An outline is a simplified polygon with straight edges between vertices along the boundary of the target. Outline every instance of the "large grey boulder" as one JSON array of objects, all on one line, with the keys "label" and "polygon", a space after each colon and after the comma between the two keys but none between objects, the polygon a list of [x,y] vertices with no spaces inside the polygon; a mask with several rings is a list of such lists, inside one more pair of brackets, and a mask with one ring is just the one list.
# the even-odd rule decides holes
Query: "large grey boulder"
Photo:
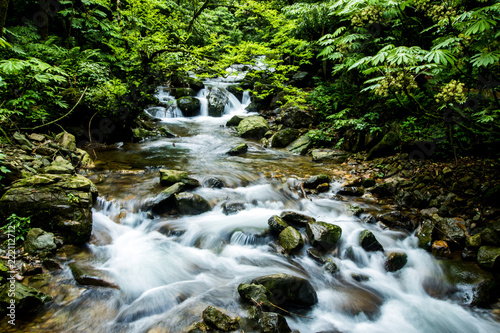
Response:
[{"label": "large grey boulder", "polygon": [[224,112],[225,106],[228,102],[228,98],[225,92],[219,88],[215,87],[211,87],[209,93],[207,97],[208,105],[208,112],[209,116],[216,117],[221,117]]},{"label": "large grey boulder", "polygon": [[307,128],[315,122],[315,115],[310,111],[305,110],[298,107],[288,107],[290,108],[283,109],[280,115],[280,120],[282,124],[286,127],[295,128],[299,129],[300,128]]},{"label": "large grey boulder", "polygon": [[307,223],[306,227],[306,231],[308,236],[311,243],[314,247],[319,247],[328,250],[334,248],[341,237],[342,233],[342,229],[338,226],[324,222],[316,221]]},{"label": "large grey boulder", "polygon": [[252,116],[244,119],[239,123],[237,130],[239,136],[246,138],[255,139],[260,140],[269,129],[268,123],[263,117],[259,116]]},{"label": "large grey boulder", "polygon": [[57,248],[55,242],[54,233],[49,233],[39,228],[32,228],[28,233],[25,240],[24,245],[25,252],[31,254],[47,254],[53,251]]},{"label": "large grey boulder", "polygon": [[180,108],[182,112],[185,117],[191,117],[198,116],[200,113],[200,109],[201,105],[200,101],[196,98],[191,96],[188,96],[177,99],[177,103],[178,107]]},{"label": "large grey boulder", "polygon": [[297,129],[289,128],[285,128],[275,133],[271,139],[271,145],[276,148],[285,147],[292,143],[295,139],[296,140],[299,135],[299,131]]}]

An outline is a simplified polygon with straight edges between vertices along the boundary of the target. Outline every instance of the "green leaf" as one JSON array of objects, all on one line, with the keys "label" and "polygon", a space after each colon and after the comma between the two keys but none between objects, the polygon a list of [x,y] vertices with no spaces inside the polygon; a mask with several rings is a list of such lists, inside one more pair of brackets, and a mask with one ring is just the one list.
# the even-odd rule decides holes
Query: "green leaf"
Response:
[{"label": "green leaf", "polygon": [[485,53],[478,53],[471,57],[473,67],[486,67],[495,63],[499,61],[500,59],[500,51],[491,51],[493,52]]}]

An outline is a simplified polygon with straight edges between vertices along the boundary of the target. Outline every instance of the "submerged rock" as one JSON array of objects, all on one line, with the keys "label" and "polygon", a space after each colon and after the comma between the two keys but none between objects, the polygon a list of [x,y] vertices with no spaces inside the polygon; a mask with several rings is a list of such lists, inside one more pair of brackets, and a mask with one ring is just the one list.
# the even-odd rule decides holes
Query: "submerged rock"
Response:
[{"label": "submerged rock", "polygon": [[227,154],[232,156],[245,154],[246,153],[248,149],[248,145],[244,143],[230,149],[227,153]]},{"label": "submerged rock", "polygon": [[317,221],[307,223],[306,227],[306,231],[308,236],[311,243],[314,247],[321,248],[325,250],[329,250],[335,247],[340,238],[342,233],[342,229],[338,226],[324,222]]},{"label": "submerged rock", "polygon": [[385,263],[385,269],[389,272],[394,272],[399,270],[405,266],[407,262],[407,254],[402,252],[393,252],[388,254],[387,259]]},{"label": "submerged rock", "polygon": [[238,135],[245,138],[255,139],[260,140],[269,129],[268,123],[263,117],[259,116],[252,116],[244,119],[239,123],[238,128]]},{"label": "submerged rock", "polygon": [[368,230],[363,230],[365,231],[362,231],[359,237],[359,241],[362,248],[367,251],[384,251],[384,250],[383,246],[379,243],[375,236],[372,232]]},{"label": "submerged rock", "polygon": [[74,263],[69,265],[69,267],[76,282],[77,282],[81,285],[85,285],[106,287],[118,289],[120,288],[112,281],[102,272],[91,267],[83,266]]},{"label": "submerged rock", "polygon": [[299,251],[304,246],[304,241],[300,233],[293,227],[289,226],[280,233],[278,238],[281,245],[287,253],[295,253]]},{"label": "submerged rock", "polygon": [[196,215],[201,214],[210,210],[211,209],[210,205],[204,198],[197,194],[184,192],[184,193],[175,194],[175,203],[177,208],[181,214],[190,215]]},{"label": "submerged rock", "polygon": [[235,214],[239,211],[245,210],[245,202],[229,201],[224,203],[223,202],[222,207],[223,213],[226,215],[230,215]]},{"label": "submerged rock", "polygon": [[33,288],[24,285],[16,281],[12,281],[4,285],[0,288],[0,314],[4,315],[12,312],[9,308],[14,300],[15,306],[14,314],[17,316],[24,316],[32,314],[38,310],[47,302],[51,300],[51,297]]},{"label": "submerged rock", "polygon": [[316,292],[308,280],[298,277],[281,273],[282,274],[277,274],[265,276],[253,279],[251,283],[254,284],[263,285],[273,296],[276,305],[283,306],[311,306],[317,303],[318,300]]},{"label": "submerged rock", "polygon": [[180,182],[182,183],[187,187],[192,188],[200,186],[199,181],[188,176],[188,172],[175,170],[165,169],[159,169],[160,177],[160,184],[163,186],[170,186]]}]

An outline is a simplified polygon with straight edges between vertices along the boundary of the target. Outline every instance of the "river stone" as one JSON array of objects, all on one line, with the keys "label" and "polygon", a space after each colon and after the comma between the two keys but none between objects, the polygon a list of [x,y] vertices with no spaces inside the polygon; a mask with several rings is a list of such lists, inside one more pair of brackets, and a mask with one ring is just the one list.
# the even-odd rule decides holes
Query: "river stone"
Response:
[{"label": "river stone", "polygon": [[162,192],[152,199],[147,201],[146,202],[143,207],[143,210],[147,210],[151,209],[155,214],[164,214],[167,210],[175,207],[175,199],[174,195],[181,192],[185,188],[185,184],[181,182],[178,182],[164,190]]},{"label": "river stone", "polygon": [[268,219],[268,224],[270,228],[271,233],[278,235],[285,229],[290,226],[282,219],[282,218],[276,215],[274,215]]},{"label": "river stone", "polygon": [[467,305],[483,307],[489,307],[492,303],[496,301],[500,293],[500,286],[494,275],[490,272],[483,270],[475,263],[463,261],[448,260],[440,262],[444,270],[447,280],[454,285],[463,285],[470,286],[470,289],[467,289],[464,301]]},{"label": "river stone", "polygon": [[244,143],[230,149],[226,154],[229,155],[233,156],[245,154],[246,153],[248,149],[248,145],[245,143]]},{"label": "river stone", "polygon": [[256,284],[263,285],[273,296],[276,305],[283,307],[292,306],[311,306],[317,303],[318,300],[316,292],[309,281],[303,278],[281,273],[256,278],[252,280],[251,284]]},{"label": "river stone", "polygon": [[237,130],[239,136],[246,138],[255,139],[260,140],[269,129],[268,123],[263,117],[259,116],[252,116],[244,119],[239,123]]},{"label": "river stone", "polygon": [[188,215],[196,215],[201,214],[210,210],[211,209],[210,205],[204,198],[197,194],[184,192],[184,193],[175,194],[175,203],[177,208],[181,214]]},{"label": "river stone", "polygon": [[290,128],[287,128],[280,130],[272,136],[271,141],[271,145],[276,148],[285,147],[292,143],[299,135],[299,131],[296,129]]},{"label": "river stone", "polygon": [[234,84],[226,87],[227,91],[234,95],[240,102],[242,102],[243,96],[243,88],[239,85]]},{"label": "river stone", "polygon": [[374,146],[368,153],[366,160],[370,160],[377,157],[383,157],[381,156],[391,155],[395,152],[395,148],[399,145],[400,140],[398,135],[395,131],[390,131],[383,137],[381,141]]},{"label": "river stone", "polygon": [[209,93],[207,97],[208,105],[208,115],[214,117],[220,117],[224,114],[225,106],[228,102],[228,98],[226,93],[222,89],[215,87],[211,87]]},{"label": "river stone", "polygon": [[40,143],[46,140],[46,139],[45,135],[36,133],[33,133],[29,135],[28,138],[33,141],[40,142]]},{"label": "river stone", "polygon": [[226,215],[230,215],[235,214],[240,211],[245,210],[245,203],[243,202],[231,201],[227,201],[222,204],[222,209],[224,214]]},{"label": "river stone", "polygon": [[245,117],[237,115],[233,116],[226,124],[227,127],[234,127],[239,125],[239,124]]},{"label": "river stone", "polygon": [[71,163],[60,156],[57,156],[55,160],[48,166],[41,169],[41,172],[47,174],[71,174],[75,173],[75,169]]},{"label": "river stone", "polygon": [[0,314],[4,315],[10,312],[8,308],[11,304],[12,299],[15,303],[15,313],[16,317],[21,317],[32,314],[38,310],[47,302],[51,300],[51,297],[33,288],[24,285],[14,280],[13,281],[5,284],[0,288]]},{"label": "river stone", "polygon": [[240,296],[245,302],[250,304],[264,306],[267,310],[275,309],[272,305],[273,300],[272,295],[263,285],[257,284],[247,284],[243,283],[238,286],[238,292]]},{"label": "river stone", "polygon": [[368,230],[363,230],[359,236],[359,241],[362,248],[366,251],[384,251],[384,250],[383,246],[379,243],[375,236],[372,232]]},{"label": "river stone", "polygon": [[182,112],[185,117],[191,117],[198,116],[200,113],[200,109],[201,105],[200,101],[196,98],[191,96],[187,96],[178,99],[177,104],[179,108]]},{"label": "river stone", "polygon": [[312,159],[315,162],[322,162],[339,163],[339,164],[344,162],[347,158],[350,155],[346,153],[346,152],[338,150],[315,149],[311,151]]},{"label": "river stone", "polygon": [[337,191],[337,195],[350,196],[363,196],[365,192],[363,188],[361,187],[342,187]]},{"label": "river stone", "polygon": [[283,211],[280,215],[281,218],[288,224],[295,227],[305,227],[307,223],[316,221],[315,219],[306,215],[291,211]]},{"label": "river stone", "polygon": [[304,188],[313,189],[314,189],[319,185],[325,183],[330,183],[330,177],[325,174],[321,174],[319,175],[311,176],[310,178],[305,181],[304,182]]},{"label": "river stone", "polygon": [[234,331],[239,327],[237,319],[233,319],[229,316],[213,306],[209,306],[203,311],[202,316],[203,320],[206,324],[214,329],[220,330],[224,332]]},{"label": "river stone", "polygon": [[94,167],[94,163],[89,153],[82,149],[76,148],[75,152],[79,159],[79,165],[77,165],[78,167],[83,168],[90,168]]},{"label": "river stone", "polygon": [[385,225],[390,228],[397,229],[401,229],[409,231],[414,231],[418,225],[407,216],[403,214],[399,211],[393,211],[391,212],[385,213],[377,216],[377,219],[381,221]]},{"label": "river stone", "polygon": [[315,247],[319,247],[328,250],[334,248],[341,237],[342,229],[338,226],[324,222],[315,221],[313,222],[308,222],[306,225],[306,232],[312,245]]},{"label": "river stone", "polygon": [[176,99],[178,99],[184,97],[194,96],[196,95],[195,91],[191,88],[176,88],[175,91],[174,95]]},{"label": "river stone", "polygon": [[385,183],[378,184],[374,186],[370,189],[370,192],[375,196],[379,198],[391,197],[395,195],[396,191],[396,185],[392,182],[383,182]]},{"label": "river stone", "polygon": [[451,251],[447,242],[442,240],[437,240],[432,243],[431,250],[432,254],[436,257],[446,258],[450,258],[451,256]]},{"label": "river stone", "polygon": [[68,265],[75,280],[75,281],[81,285],[85,285],[106,287],[120,289],[116,284],[112,281],[102,272],[91,267],[84,266],[74,263]]},{"label": "river stone", "polygon": [[202,185],[203,187],[214,188],[221,188],[225,187],[225,183],[220,179],[216,177],[208,177],[203,180]]},{"label": "river stone", "polygon": [[464,245],[465,241],[465,223],[462,219],[458,218],[443,218],[435,214],[432,216],[437,222],[435,228],[437,235],[440,239],[445,240],[450,244],[455,247],[460,247]]},{"label": "river stone", "polygon": [[183,171],[173,170],[161,169],[159,170],[160,176],[160,184],[163,186],[170,186],[176,183],[180,182],[184,184],[188,188],[192,188],[200,186],[199,182],[195,179],[189,177],[187,172]]},{"label": "river stone", "polygon": [[286,321],[285,317],[277,313],[271,312],[262,312],[259,319],[260,333],[290,333],[292,332]]},{"label": "river stone", "polygon": [[313,124],[315,120],[315,118],[311,112],[302,109],[298,107],[289,107],[282,110],[279,118],[281,122],[285,127],[294,128],[306,128]]},{"label": "river stone", "polygon": [[304,244],[304,241],[301,234],[293,227],[289,226],[282,231],[281,232],[278,237],[280,243],[287,253],[296,253],[301,250]]},{"label": "river stone", "polygon": [[54,241],[54,233],[49,233],[39,228],[32,228],[28,233],[24,242],[24,248],[26,253],[33,254],[42,254],[42,253],[46,254],[51,252],[57,248],[57,247]]},{"label": "river stone", "polygon": [[59,145],[60,146],[65,149],[71,150],[75,150],[76,148],[76,141],[75,136],[67,132],[62,132],[57,135],[56,135],[55,139]]},{"label": "river stone", "polygon": [[23,146],[27,146],[28,148],[32,148],[33,146],[31,142],[27,139],[25,135],[18,132],[15,132],[12,136],[12,137],[19,145]]},{"label": "river stone", "polygon": [[300,137],[294,141],[286,147],[287,150],[294,154],[305,155],[312,146],[312,140],[310,136],[306,134]]},{"label": "river stone", "polygon": [[13,213],[19,216],[31,216],[31,227],[45,230],[62,236],[65,243],[74,244],[83,244],[89,240],[92,229],[92,207],[97,195],[97,189],[91,181],[80,175],[67,175],[39,174],[14,182],[0,199],[0,220],[4,220]]},{"label": "river stone", "polygon": [[421,224],[417,230],[415,235],[418,239],[418,245],[422,248],[428,250],[430,249],[432,241],[432,236],[436,222],[435,220],[431,219],[426,219],[421,222]]},{"label": "river stone", "polygon": [[481,233],[478,234],[470,236],[467,236],[465,244],[467,247],[474,248],[478,248],[482,245]]},{"label": "river stone", "polygon": [[407,262],[407,254],[402,252],[392,252],[387,255],[387,259],[384,265],[387,272],[394,272],[399,270],[405,266]]},{"label": "river stone", "polygon": [[486,246],[481,246],[478,251],[477,260],[480,266],[485,269],[491,270],[496,272],[500,272],[500,247]]}]

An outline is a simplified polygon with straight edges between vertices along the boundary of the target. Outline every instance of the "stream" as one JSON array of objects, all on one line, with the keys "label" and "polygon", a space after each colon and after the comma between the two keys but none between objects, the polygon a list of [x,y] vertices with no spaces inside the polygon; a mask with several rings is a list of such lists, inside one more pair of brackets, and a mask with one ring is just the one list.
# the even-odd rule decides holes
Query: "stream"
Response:
[{"label": "stream", "polygon": [[[160,89],[158,94],[163,105],[146,110],[178,137],[146,140],[138,143],[126,143],[114,151],[99,152],[95,169],[84,174],[97,184],[100,196],[94,210],[93,236],[86,249],[70,249],[57,255],[65,262],[63,271],[44,280],[31,279],[29,283],[54,297],[54,301],[31,322],[6,331],[23,332],[181,332],[201,318],[201,314],[207,306],[214,305],[232,316],[248,316],[247,307],[241,303],[237,289],[239,283],[249,283],[253,278],[278,273],[285,273],[309,279],[318,295],[318,303],[300,316],[286,316],[289,326],[303,333],[324,332],[448,332],[453,333],[500,332],[500,323],[489,311],[466,306],[467,287],[451,292],[439,263],[426,251],[418,248],[416,237],[407,233],[388,229],[379,224],[368,224],[352,214],[348,207],[349,202],[336,199],[334,195],[341,179],[349,173],[348,166],[313,163],[310,157],[292,155],[284,149],[263,148],[259,142],[242,139],[224,125],[235,114],[248,114],[244,109],[249,102],[248,94],[244,96],[242,103],[231,94],[223,117],[207,117],[206,89],[197,94],[201,104],[200,116],[185,119],[166,90]],[[277,241],[267,233],[269,217],[280,214],[285,210],[292,210],[341,227],[342,237],[335,251],[325,256],[338,266],[340,272],[334,275],[305,253],[310,246],[306,244],[298,255],[284,256],[275,245]],[[209,201],[212,207],[211,211],[195,216],[154,216],[140,210],[141,204],[165,189],[160,186],[158,172],[160,168],[184,170],[202,183],[209,177],[216,177],[226,184],[221,188],[201,187],[193,191]],[[75,283],[67,266],[72,261],[90,265],[105,272],[116,282],[120,289],[96,287],[83,288]],[[366,229],[371,230],[387,252],[405,252],[409,259],[404,268],[396,272],[388,272],[383,268],[387,256],[382,252],[365,252],[359,243],[359,233]],[[325,172],[336,179],[328,192],[301,198],[297,189],[304,178]],[[222,205],[228,201],[244,202],[245,209],[231,215],[224,215]],[[249,147],[247,154],[231,157],[225,153],[240,143],[247,143]],[[375,211],[382,211],[375,201],[369,199],[358,199],[356,205]],[[223,87],[228,83],[213,81],[206,85]]]}]

